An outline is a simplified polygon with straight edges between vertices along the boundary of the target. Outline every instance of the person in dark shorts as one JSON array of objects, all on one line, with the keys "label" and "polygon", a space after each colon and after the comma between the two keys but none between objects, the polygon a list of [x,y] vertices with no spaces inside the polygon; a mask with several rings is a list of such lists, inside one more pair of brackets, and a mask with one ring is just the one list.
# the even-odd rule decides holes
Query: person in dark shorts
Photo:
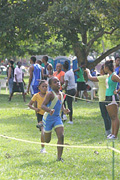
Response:
[{"label": "person in dark shorts", "polygon": [[67,96],[66,97],[67,104],[68,108],[70,111],[69,115],[69,119],[68,123],[71,124],[73,124],[73,104],[72,106],[73,97],[70,96],[75,96],[76,91],[75,88],[75,79],[74,74],[72,68],[70,71],[69,69],[69,65],[68,61],[65,61],[63,65],[63,69],[65,72],[64,81],[64,85],[62,86],[65,90]]},{"label": "person in dark shorts", "polygon": [[118,134],[119,129],[119,125],[118,108],[118,100],[119,102],[118,94],[116,94],[120,91],[118,90],[120,89],[116,90],[118,81],[120,84],[120,78],[114,71],[113,60],[110,60],[105,62],[104,71],[109,74],[108,78],[106,80],[106,108],[110,117],[112,121],[112,132],[108,137],[107,135],[107,139],[116,139]]},{"label": "person in dark shorts", "polygon": [[[79,93],[82,91],[85,91],[83,93],[87,100],[88,96],[87,89],[84,77],[84,71],[86,67],[85,63],[83,62],[82,62],[80,67],[78,69],[74,70],[74,72],[77,76],[77,88],[76,97],[79,97]],[[74,100],[77,101],[77,99]]]},{"label": "person in dark shorts", "polygon": [[24,83],[23,77],[23,73],[21,67],[22,63],[20,62],[21,61],[17,62],[18,67],[15,68],[14,73],[13,87],[12,92],[9,98],[9,100],[10,102],[12,97],[14,93],[15,92],[22,92],[22,94],[24,102],[25,102],[24,85],[23,87],[23,83]]},{"label": "person in dark shorts", "polygon": [[[43,80],[42,79],[39,83],[38,88],[40,92],[37,93],[33,95],[32,99],[30,100],[32,101],[30,101],[28,106],[32,109],[35,110],[37,118],[38,124],[35,126],[40,129],[41,133],[41,142],[45,143],[44,142],[44,132],[42,120],[44,112],[45,112],[42,108],[41,110],[41,106],[47,94],[47,91],[48,85],[47,81]],[[46,151],[44,147],[44,145],[41,145],[42,148],[40,152],[42,153],[46,153]],[[37,102],[37,107],[36,107],[31,106],[35,103],[34,102]]]}]

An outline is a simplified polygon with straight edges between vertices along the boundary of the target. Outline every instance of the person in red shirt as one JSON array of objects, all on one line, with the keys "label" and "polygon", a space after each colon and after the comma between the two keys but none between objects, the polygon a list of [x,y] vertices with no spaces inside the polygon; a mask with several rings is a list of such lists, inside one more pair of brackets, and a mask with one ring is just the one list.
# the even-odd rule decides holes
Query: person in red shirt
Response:
[{"label": "person in red shirt", "polygon": [[[64,77],[65,73],[66,72],[62,71],[62,64],[58,63],[57,62],[56,69],[56,70],[53,74],[53,76],[58,78],[60,82],[60,91],[62,91],[62,86],[64,83]],[[61,115],[61,116],[63,120],[67,120],[67,118],[65,114],[63,114],[63,111]],[[64,105],[65,107],[65,102]]]},{"label": "person in red shirt", "polygon": [[57,77],[59,79],[60,83],[61,87],[60,85],[60,90],[62,90],[62,86],[64,83],[64,77],[65,73],[66,72],[62,71],[62,64],[58,63],[57,62],[56,69],[56,70],[53,74],[53,76]]}]

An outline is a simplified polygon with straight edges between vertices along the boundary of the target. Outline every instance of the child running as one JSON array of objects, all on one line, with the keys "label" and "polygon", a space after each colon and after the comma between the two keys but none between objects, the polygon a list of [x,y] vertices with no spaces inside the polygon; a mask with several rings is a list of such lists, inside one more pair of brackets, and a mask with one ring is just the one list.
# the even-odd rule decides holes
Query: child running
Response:
[{"label": "child running", "polygon": [[[61,106],[63,111],[66,115],[67,114],[71,111],[69,109],[65,109],[63,104],[64,98],[63,99],[63,94],[60,90],[60,82],[57,77],[51,77],[49,80],[49,84],[52,90],[52,91],[48,93],[41,107],[45,111],[43,118],[44,132],[45,142],[49,143],[51,139],[51,134],[53,126],[55,129],[58,140],[57,144],[64,144],[64,129],[62,120],[60,116],[60,115]],[[62,161],[63,163],[63,159],[61,158],[63,151],[63,147],[57,147],[57,161]]]},{"label": "child running", "polygon": [[[29,107],[34,110],[35,110],[37,117],[38,124],[35,126],[40,129],[41,133],[41,142],[44,143],[44,130],[42,121],[43,115],[45,111],[42,109],[41,110],[41,106],[46,96],[47,92],[48,84],[46,80],[41,80],[38,86],[38,88],[40,92],[37,93],[33,95],[33,96],[29,104]],[[41,145],[42,148],[40,152],[42,153],[46,153],[46,151],[44,147],[44,145]],[[36,100],[37,104],[37,107],[34,107],[32,106]]]}]

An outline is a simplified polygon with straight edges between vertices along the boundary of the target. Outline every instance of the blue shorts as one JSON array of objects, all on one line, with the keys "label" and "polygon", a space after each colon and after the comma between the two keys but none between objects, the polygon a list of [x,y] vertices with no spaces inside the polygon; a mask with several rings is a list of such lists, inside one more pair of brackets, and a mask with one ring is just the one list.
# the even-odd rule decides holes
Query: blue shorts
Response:
[{"label": "blue shorts", "polygon": [[32,95],[33,95],[39,92],[38,85],[30,85],[30,91]]},{"label": "blue shorts", "polygon": [[43,122],[44,130],[47,134],[48,133],[52,131],[52,128],[63,127],[64,126],[62,120],[60,116],[55,117],[57,118],[54,117],[53,119],[47,119],[49,118],[44,119],[43,117]]}]

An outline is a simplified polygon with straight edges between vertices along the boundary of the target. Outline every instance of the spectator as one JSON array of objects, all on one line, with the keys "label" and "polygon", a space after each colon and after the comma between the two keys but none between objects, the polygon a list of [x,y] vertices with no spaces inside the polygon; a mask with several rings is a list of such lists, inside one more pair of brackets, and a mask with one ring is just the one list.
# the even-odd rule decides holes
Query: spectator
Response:
[{"label": "spectator", "polygon": [[14,93],[15,92],[22,92],[24,103],[25,101],[24,87],[23,85],[24,81],[23,78],[23,73],[21,67],[21,62],[19,62],[21,61],[17,62],[18,67],[15,68],[14,73],[13,87],[12,92],[10,96],[9,100],[10,102],[12,97]]},{"label": "spectator", "polygon": [[53,69],[52,64],[48,63],[48,56],[43,56],[42,61],[44,63],[45,67],[43,73],[43,79],[48,80],[49,80],[49,79],[53,74]]},{"label": "spectator", "polygon": [[63,69],[65,72],[64,80],[65,82],[63,86],[66,91],[66,94],[70,95],[70,96],[67,96],[66,95],[66,99],[68,107],[68,108],[70,111],[69,116],[69,120],[71,120],[67,123],[72,124],[73,124],[72,117],[73,113],[72,102],[73,98],[71,97],[69,97],[72,96],[74,96],[76,92],[75,87],[75,79],[74,74],[72,70],[69,70],[69,65],[68,61],[65,61],[63,65]]},{"label": "spectator", "polygon": [[[86,67],[85,63],[83,62],[82,62],[80,67],[78,69],[74,70],[74,73],[78,74],[77,75],[77,88],[76,97],[79,97],[79,92],[84,91],[83,93],[87,100],[88,96],[88,94],[86,89],[86,85],[84,77],[84,71]],[[77,100],[78,99],[74,100],[77,101]]]},{"label": "spectator", "polygon": [[29,80],[27,91],[28,94],[30,90],[32,96],[36,93],[38,93],[39,89],[38,90],[39,80],[43,79],[42,78],[42,69],[40,65],[38,64],[36,64],[36,57],[34,56],[33,55],[30,59],[31,67],[30,65],[29,71],[30,75]]},{"label": "spectator", "polygon": [[[113,60],[110,60],[105,62],[104,71],[109,74],[108,78],[106,80],[106,107],[109,115],[112,121],[112,134],[106,137],[109,139],[116,139],[117,137],[117,135],[119,130],[119,126],[118,109],[118,105],[119,99],[117,95],[118,91],[119,90],[115,91],[117,86],[117,82],[119,82],[120,84],[120,78],[114,71]],[[115,93],[116,91],[116,95]]]},{"label": "spectator", "polygon": [[106,86],[106,80],[108,76],[104,71],[104,65],[102,65],[100,71],[100,76],[92,76],[89,69],[86,69],[85,72],[87,73],[88,79],[94,82],[98,82],[99,88],[98,94],[99,96],[99,105],[102,117],[103,117],[105,126],[106,135],[109,136],[107,135],[111,134],[111,120],[107,111],[106,106],[105,98]]},{"label": "spectator", "polygon": [[[53,76],[58,78],[60,82],[60,91],[62,91],[62,86],[64,83],[64,77],[65,73],[66,72],[62,71],[62,64],[58,63],[57,62],[56,69],[56,70],[53,74]],[[67,120],[67,116],[66,115],[62,113],[61,117],[62,117],[63,120]],[[64,105],[65,107],[65,102]]]},{"label": "spectator", "polygon": [[[115,59],[115,71],[118,76],[120,75],[120,57],[117,56]],[[117,89],[119,89],[120,83],[117,84]]]},{"label": "spectator", "polygon": [[12,90],[13,88],[13,84],[14,72],[14,68],[13,63],[14,65],[14,61],[12,58],[10,61],[9,59],[8,65],[9,63],[8,72],[8,77],[7,82],[8,80],[9,93],[11,97]]}]

